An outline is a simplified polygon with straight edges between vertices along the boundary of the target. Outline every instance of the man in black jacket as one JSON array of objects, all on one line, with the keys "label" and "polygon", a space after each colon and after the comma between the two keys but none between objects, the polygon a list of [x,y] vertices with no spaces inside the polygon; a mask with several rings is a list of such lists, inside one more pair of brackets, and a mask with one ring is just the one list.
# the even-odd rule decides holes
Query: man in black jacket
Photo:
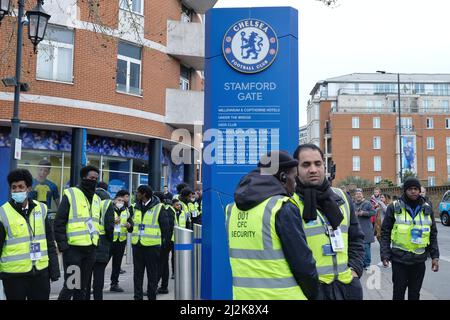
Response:
[{"label": "man in black jacket", "polygon": [[[303,226],[307,237],[308,244],[312,249],[319,275],[320,284],[318,300],[362,300],[363,296],[362,286],[359,279],[363,273],[364,241],[364,235],[361,229],[351,200],[345,192],[336,188],[331,188],[329,181],[325,178],[324,156],[322,150],[313,144],[303,144],[298,147],[294,153],[294,158],[298,159],[298,175],[296,191],[294,198],[300,207]],[[347,232],[347,239],[342,235]]]},{"label": "man in black jacket", "polygon": [[[234,279],[240,279],[250,258],[243,256],[239,253],[234,256],[233,252],[249,252],[257,250],[246,250],[250,247],[259,248],[261,240],[265,243],[263,247],[270,254],[271,247],[266,247],[266,237],[273,239],[269,230],[266,234],[259,228],[254,228],[254,222],[250,225],[250,221],[258,221],[263,214],[263,229],[273,230],[271,219],[266,219],[264,213],[266,209],[262,208],[264,212],[258,211],[261,204],[270,199],[290,197],[294,191],[297,162],[286,151],[273,151],[263,157],[257,168],[242,178],[234,194],[235,204],[227,205],[227,231],[230,249],[230,259]],[[309,300],[315,299],[318,291],[318,277],[313,256],[307,244],[298,207],[288,198],[275,214],[274,227],[282,249],[282,255],[277,256],[277,260],[285,260],[289,267],[291,275],[294,279],[293,284],[289,283],[290,296],[282,295],[276,296],[276,292],[282,290],[278,287],[274,288],[272,293],[265,290],[259,291],[260,286],[252,287],[252,283],[256,283],[259,279],[249,279],[246,284],[235,283],[233,279],[233,299],[303,299],[301,292]],[[288,274],[279,275],[280,270],[272,270],[268,269],[260,270],[270,280],[276,280],[276,278],[287,278]],[[264,258],[255,261],[265,265]],[[249,219],[249,215],[256,215],[256,218]],[[266,251],[261,251],[258,256],[264,255]],[[247,220],[240,220],[244,214]],[[297,285],[301,290],[295,289]],[[280,285],[274,282],[275,286]]]},{"label": "man in black jacket", "polygon": [[93,277],[93,292],[94,300],[103,300],[103,293],[105,270],[110,258],[110,253],[114,232],[114,217],[115,219],[113,204],[107,191],[108,187],[106,183],[102,182],[96,190],[96,193],[102,201],[100,221],[101,227],[104,230],[100,232],[98,247],[96,249],[95,263],[89,278],[87,291],[86,294],[86,300],[90,300],[91,285],[91,281]]},{"label": "man in black jacket", "polygon": [[[46,205],[32,200],[28,197],[33,182],[31,173],[27,170],[21,169],[10,171],[7,178],[12,197],[7,203],[0,207],[0,277],[3,281],[5,295],[8,300],[48,300],[50,293],[50,281],[56,281],[60,278],[60,273],[57,253],[54,238],[48,217]],[[14,266],[12,262],[8,262],[8,252],[10,253],[9,257],[14,258],[14,247],[20,243],[13,244],[14,240],[18,241],[23,237],[22,233],[28,234],[27,230],[33,230],[33,235],[37,236],[36,231],[36,227],[39,223],[43,224],[45,237],[40,241],[46,241],[47,248],[48,262],[39,263],[38,261],[44,258],[45,254],[39,250],[40,257],[34,260],[31,256],[31,251],[28,257],[29,271],[24,270],[28,267],[23,267],[24,264],[21,260],[16,262],[20,265]],[[25,221],[28,228],[26,229],[16,227],[11,228],[12,219],[19,219]],[[40,217],[45,217],[45,222],[35,221]],[[48,267],[40,268],[36,265],[38,263]],[[33,243],[40,240],[35,237]],[[33,223],[30,223],[30,217],[33,218]],[[30,241],[26,247],[30,249]]]},{"label": "man in black jacket", "polygon": [[[89,278],[95,261],[95,250],[98,243],[98,230],[94,230],[96,225],[93,221],[93,211],[100,211],[101,200],[95,193],[99,173],[99,169],[93,166],[85,166],[80,171],[81,183],[78,187],[66,189],[60,205],[58,209],[54,223],[54,228],[55,236],[59,251],[63,253],[64,273],[64,285],[58,297],[59,300],[69,300],[73,297],[74,300],[84,300],[86,296]],[[76,234],[69,231],[69,225],[78,222],[78,228],[80,228],[81,222],[85,222],[85,229],[77,233],[79,234],[90,236],[90,241],[80,241]],[[72,193],[78,195],[82,203],[76,207],[72,208],[71,203],[74,199],[69,200],[68,196]],[[77,215],[84,218],[71,219],[74,221],[69,221],[69,215],[77,209]],[[81,205],[83,208],[83,212],[79,212]],[[90,217],[90,219],[85,219],[85,217]]]},{"label": "man in black jacket", "polygon": [[[134,274],[134,300],[143,300],[143,282],[144,272],[147,271],[147,295],[149,300],[156,300],[157,287],[158,281],[158,271],[159,267],[161,246],[165,246],[169,232],[169,224],[166,215],[159,214],[156,225],[150,225],[154,216],[158,211],[162,205],[157,197],[153,195],[153,190],[148,186],[142,185],[138,187],[136,197],[136,203],[134,207],[133,214],[134,229],[132,234]],[[156,232],[160,234],[160,239],[155,239]],[[151,229],[156,229],[155,226],[159,227],[159,232]],[[151,237],[148,233],[155,233]]]},{"label": "man in black jacket", "polygon": [[393,300],[404,300],[407,287],[408,289],[408,300],[419,300],[420,296],[420,292],[425,272],[425,262],[430,255],[432,262],[432,271],[437,272],[439,269],[439,251],[437,237],[437,230],[433,212],[431,206],[419,195],[421,186],[419,180],[410,176],[404,183],[403,188],[403,195],[387,207],[381,230],[381,243],[380,241],[381,259],[386,268],[392,261]]}]

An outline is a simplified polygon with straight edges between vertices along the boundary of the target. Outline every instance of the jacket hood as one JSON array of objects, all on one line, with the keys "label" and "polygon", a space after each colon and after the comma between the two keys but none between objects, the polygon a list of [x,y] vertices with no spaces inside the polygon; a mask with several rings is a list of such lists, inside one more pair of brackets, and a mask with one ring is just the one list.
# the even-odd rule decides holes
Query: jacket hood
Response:
[{"label": "jacket hood", "polygon": [[101,200],[104,200],[111,199],[111,196],[110,195],[105,189],[101,188],[96,188],[95,193],[96,194],[100,197]]},{"label": "jacket hood", "polygon": [[234,194],[234,198],[236,205],[240,210],[247,211],[253,208],[271,196],[280,195],[289,196],[286,190],[277,178],[272,175],[261,175],[259,168],[252,171],[241,179]]},{"label": "jacket hood", "polygon": [[[149,209],[150,209],[161,202],[160,201],[155,195],[152,195],[152,198],[150,203],[149,204]],[[141,208],[142,210],[143,204],[141,202],[136,202],[136,208],[140,210]]]}]

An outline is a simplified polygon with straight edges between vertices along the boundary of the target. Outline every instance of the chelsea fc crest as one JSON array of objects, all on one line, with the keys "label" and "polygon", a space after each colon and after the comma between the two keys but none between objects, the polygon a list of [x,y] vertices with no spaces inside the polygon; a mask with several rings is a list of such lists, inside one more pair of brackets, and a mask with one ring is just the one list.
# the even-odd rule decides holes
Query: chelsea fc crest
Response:
[{"label": "chelsea fc crest", "polygon": [[263,21],[256,19],[246,19],[237,22],[229,28],[223,39],[223,54],[229,65],[241,73],[258,73],[269,67],[275,60],[278,50],[278,40],[275,32],[272,27]]}]

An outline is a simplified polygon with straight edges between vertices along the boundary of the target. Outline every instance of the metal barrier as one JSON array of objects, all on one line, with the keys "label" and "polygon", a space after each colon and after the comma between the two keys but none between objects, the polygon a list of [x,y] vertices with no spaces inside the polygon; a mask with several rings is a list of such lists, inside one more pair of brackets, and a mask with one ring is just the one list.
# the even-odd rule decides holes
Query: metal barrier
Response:
[{"label": "metal barrier", "polygon": [[194,285],[194,300],[201,300],[201,261],[202,239],[202,226],[198,224],[194,224],[193,227],[194,234],[193,232],[194,238],[193,242],[194,244],[194,281],[193,279]]},{"label": "metal barrier", "polygon": [[127,265],[132,264],[132,247],[131,234],[127,232],[127,236],[126,253],[126,263]]},{"label": "metal barrier", "polygon": [[0,280],[0,300],[5,300],[3,285],[2,280]]},{"label": "metal barrier", "polygon": [[193,251],[193,246],[192,239],[193,231],[188,229],[182,228],[176,226],[174,227],[175,239],[174,249],[175,255],[175,300],[193,300],[193,279],[192,275]]}]

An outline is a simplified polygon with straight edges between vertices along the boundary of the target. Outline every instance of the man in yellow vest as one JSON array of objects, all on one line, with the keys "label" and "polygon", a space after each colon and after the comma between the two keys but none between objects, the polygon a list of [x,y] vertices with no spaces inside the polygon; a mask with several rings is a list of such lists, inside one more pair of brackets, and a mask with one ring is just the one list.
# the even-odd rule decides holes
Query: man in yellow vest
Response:
[{"label": "man in yellow vest", "polygon": [[104,182],[99,182],[95,193],[101,200],[100,220],[99,227],[99,240],[97,248],[96,246],[95,263],[89,278],[86,296],[86,300],[90,300],[91,284],[92,281],[93,294],[94,300],[103,300],[103,290],[104,286],[105,270],[110,258],[110,253],[114,234],[115,216],[112,199],[111,201],[108,190],[108,185]]},{"label": "man in yellow vest", "polygon": [[47,216],[47,207],[44,203],[40,203],[29,198],[33,181],[32,174],[27,170],[20,169],[9,172],[7,179],[11,194],[11,199],[0,207],[0,276],[3,281],[4,290],[7,300],[48,300],[50,293],[50,280],[57,281],[60,276],[58,258],[49,220]]},{"label": "man in yellow vest", "polygon": [[[182,208],[180,200],[178,199],[173,198],[172,203],[172,208],[174,211],[174,226],[177,226],[182,228],[186,228],[187,226],[187,213],[182,210]],[[171,243],[171,258],[172,274],[171,279],[175,279],[175,261],[174,240],[174,230],[172,230]]]},{"label": "man in yellow vest", "polygon": [[115,292],[121,292],[125,291],[119,286],[119,278],[122,261],[127,243],[127,233],[132,233],[134,225],[132,218],[132,207],[127,207],[127,195],[129,195],[128,191],[124,190],[119,190],[116,195],[114,201],[115,223],[115,227],[113,241],[111,249],[112,262],[111,283],[110,291]]},{"label": "man in yellow vest", "polygon": [[277,299],[298,300],[315,299],[318,288],[318,279],[314,259],[306,241],[302,226],[299,210],[290,197],[294,193],[298,162],[285,151],[273,151],[261,157],[258,167],[242,178],[234,194],[235,202],[226,206],[226,228],[228,237],[229,253],[233,280],[233,300],[273,300]]},{"label": "man in yellow vest", "polygon": [[158,280],[158,271],[159,267],[161,246],[165,246],[168,238],[169,230],[169,224],[166,216],[160,214],[162,205],[157,197],[153,195],[153,192],[150,186],[142,185],[138,187],[136,197],[136,203],[133,210],[133,218],[134,226],[132,234],[132,238],[134,273],[134,300],[143,300],[143,282],[144,272],[147,271],[147,295],[149,300],[156,300],[156,296]]},{"label": "man in yellow vest", "polygon": [[408,177],[403,184],[403,195],[387,207],[384,219],[382,224],[380,248],[381,252],[381,260],[386,268],[392,261],[393,300],[405,300],[405,290],[408,289],[408,300],[419,300],[426,267],[425,262],[430,255],[432,262],[432,271],[436,273],[439,269],[439,251],[437,237],[437,232],[433,211],[431,207],[420,194],[421,186],[419,180],[413,177]]},{"label": "man in yellow vest", "polygon": [[80,171],[81,182],[79,186],[66,189],[63,196],[55,218],[54,227],[55,236],[59,251],[63,253],[64,275],[64,284],[58,298],[60,300],[84,300],[87,293],[88,282],[95,260],[96,249],[99,240],[101,200],[95,193],[99,172],[98,168],[91,166],[85,166]]},{"label": "man in yellow vest", "polygon": [[363,296],[362,287],[359,279],[363,273],[364,237],[354,210],[353,205],[347,194],[340,189],[331,187],[325,176],[324,155],[320,148],[313,144],[303,144],[298,147],[294,153],[294,158],[298,160],[298,174],[297,185],[294,199],[298,204],[308,244],[312,251],[315,260],[320,283],[318,300],[361,300]]},{"label": "man in yellow vest", "polygon": [[186,219],[186,228],[193,230],[193,214],[196,214],[192,211],[195,210],[195,209],[192,203],[192,199],[194,198],[194,194],[190,187],[185,187],[181,192],[179,197],[178,199],[180,202],[181,208]]}]

